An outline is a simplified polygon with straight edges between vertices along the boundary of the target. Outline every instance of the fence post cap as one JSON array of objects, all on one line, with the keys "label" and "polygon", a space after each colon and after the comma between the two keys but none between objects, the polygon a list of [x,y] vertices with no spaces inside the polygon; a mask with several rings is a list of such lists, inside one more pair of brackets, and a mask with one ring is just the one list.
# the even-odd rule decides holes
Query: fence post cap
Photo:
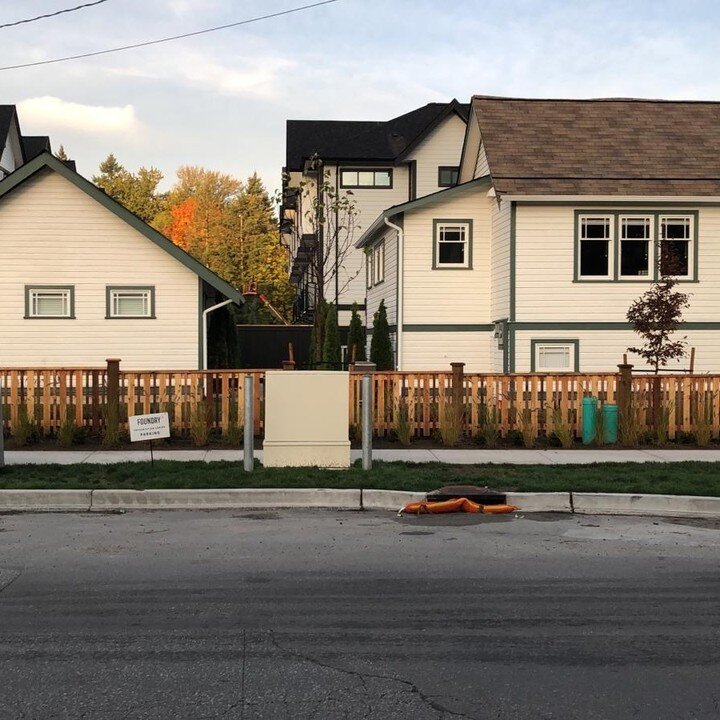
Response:
[{"label": "fence post cap", "polygon": [[108,363],[120,363],[122,359],[118,358],[107,358],[106,361]]},{"label": "fence post cap", "polygon": [[376,363],[369,361],[356,361],[355,363],[354,370],[358,372],[376,372]]},{"label": "fence post cap", "polygon": [[463,362],[451,362],[451,367],[454,368],[463,368],[465,365],[465,363]]},{"label": "fence post cap", "polygon": [[617,366],[619,370],[630,370],[635,366],[632,364],[626,364],[622,363]]}]

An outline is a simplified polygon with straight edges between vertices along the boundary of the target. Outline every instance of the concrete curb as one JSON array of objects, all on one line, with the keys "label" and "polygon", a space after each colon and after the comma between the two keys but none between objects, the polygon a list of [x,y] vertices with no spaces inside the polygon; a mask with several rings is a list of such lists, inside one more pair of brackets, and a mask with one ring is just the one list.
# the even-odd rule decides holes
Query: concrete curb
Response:
[{"label": "concrete curb", "polygon": [[207,510],[222,509],[312,508],[345,509],[357,510],[360,506],[360,491],[352,489],[256,489],[187,489],[165,490],[98,490],[93,492],[90,511],[170,509]]},{"label": "concrete curb", "polygon": [[659,516],[692,517],[720,517],[720,498],[696,496],[608,494],[573,493],[574,512],[581,514],[638,515]]},{"label": "concrete curb", "polygon": [[[165,490],[0,490],[0,512],[106,512],[116,510],[191,510],[308,508],[346,510],[360,510],[360,489],[279,489],[245,488],[241,489],[187,489]],[[588,514],[663,516],[711,518],[720,518],[720,497],[577,493],[507,493],[507,503],[519,506],[521,513],[554,512]],[[398,511],[407,503],[425,499],[426,493],[388,490],[364,490],[363,505],[366,510]]]},{"label": "concrete curb", "polygon": [[92,490],[78,490],[60,489],[58,490],[0,490],[0,512],[34,511],[39,512],[86,512],[90,510]]}]

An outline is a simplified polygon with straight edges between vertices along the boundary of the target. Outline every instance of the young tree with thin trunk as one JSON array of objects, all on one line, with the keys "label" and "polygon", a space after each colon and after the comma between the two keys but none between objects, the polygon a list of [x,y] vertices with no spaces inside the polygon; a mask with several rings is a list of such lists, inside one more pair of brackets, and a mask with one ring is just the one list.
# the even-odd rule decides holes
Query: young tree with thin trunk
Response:
[{"label": "young tree with thin trunk", "polygon": [[339,336],[337,311],[335,305],[331,303],[328,307],[325,324],[325,334],[323,344],[323,357],[322,359],[324,368],[328,370],[337,370],[341,369],[341,350]]}]

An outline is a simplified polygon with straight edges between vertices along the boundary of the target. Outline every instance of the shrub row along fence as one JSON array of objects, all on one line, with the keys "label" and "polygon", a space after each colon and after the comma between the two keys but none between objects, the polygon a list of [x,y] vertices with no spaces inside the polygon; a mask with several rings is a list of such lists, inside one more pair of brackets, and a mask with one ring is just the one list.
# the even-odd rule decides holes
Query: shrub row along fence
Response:
[{"label": "shrub row along fence", "polygon": [[[487,433],[504,436],[516,430],[529,439],[553,433],[579,437],[582,433],[583,398],[593,396],[601,403],[618,403],[626,432],[642,434],[660,429],[672,440],[680,433],[705,432],[716,438],[720,437],[720,375],[631,375],[629,367],[618,373],[598,374],[464,374],[461,364],[454,364],[452,372],[376,372],[371,375],[375,434],[387,438],[404,426],[410,436],[429,437],[441,432],[448,423],[456,423],[460,435],[475,436]],[[172,429],[179,434],[189,434],[196,422],[223,433],[243,423],[244,377],[250,375],[254,382],[255,434],[263,434],[264,371],[214,371],[120,372],[118,364],[109,363],[107,368],[81,369],[0,369],[0,400],[3,404],[5,429],[10,431],[24,416],[43,434],[55,434],[66,422],[94,433],[102,433],[108,418],[108,408],[117,403],[120,428],[126,428],[128,415],[156,412],[169,412]],[[361,373],[350,373],[349,425],[361,427]]]}]

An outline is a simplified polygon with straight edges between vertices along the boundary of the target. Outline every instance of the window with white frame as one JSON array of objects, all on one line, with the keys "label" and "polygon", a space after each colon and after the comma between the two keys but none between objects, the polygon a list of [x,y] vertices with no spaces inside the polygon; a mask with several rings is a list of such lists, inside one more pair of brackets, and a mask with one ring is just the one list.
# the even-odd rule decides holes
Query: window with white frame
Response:
[{"label": "window with white frame", "polygon": [[676,215],[662,215],[659,219],[660,259],[660,270],[662,275],[670,275],[682,278],[687,278],[691,276],[692,258],[693,249],[691,240],[693,236],[692,216]]},{"label": "window with white frame", "polygon": [[588,216],[580,216],[579,233],[579,277],[591,279],[607,279],[611,277],[612,270],[610,261],[613,223],[613,218],[609,216]]},{"label": "window with white frame", "polygon": [[385,243],[383,239],[373,250],[374,268],[374,284],[376,285],[384,281],[385,261]]},{"label": "window with white frame", "polygon": [[152,318],[154,314],[154,289],[150,287],[108,287],[107,292],[107,318]]},{"label": "window with white frame", "polygon": [[366,285],[368,289],[372,288],[374,283],[374,257],[372,249],[368,249],[366,253]]},{"label": "window with white frame", "polygon": [[644,279],[652,277],[653,261],[652,233],[653,229],[653,218],[649,216],[620,216],[619,221],[620,234],[619,261],[619,273],[621,278],[640,278]]},{"label": "window with white frame", "polygon": [[469,221],[448,221],[435,221],[435,238],[434,267],[439,268],[471,268],[471,231],[472,227]]},{"label": "window with white frame", "polygon": [[340,173],[340,184],[342,188],[373,189],[388,189],[392,188],[392,169],[343,169]]},{"label": "window with white frame", "polygon": [[574,343],[566,342],[544,341],[533,341],[534,351],[534,370],[537,372],[572,372],[575,368],[575,347]]},{"label": "window with white frame", "polygon": [[26,288],[26,318],[35,318],[65,319],[74,317],[74,286],[68,286],[31,286]]}]

